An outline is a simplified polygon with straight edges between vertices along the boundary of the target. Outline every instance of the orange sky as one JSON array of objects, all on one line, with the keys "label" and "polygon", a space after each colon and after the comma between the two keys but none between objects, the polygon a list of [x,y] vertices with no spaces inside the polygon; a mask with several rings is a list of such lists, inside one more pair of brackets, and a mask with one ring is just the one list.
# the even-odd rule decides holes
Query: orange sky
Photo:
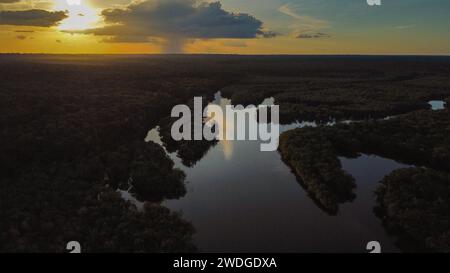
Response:
[{"label": "orange sky", "polygon": [[[215,10],[227,14],[231,12],[254,16],[256,20],[242,16],[242,28],[249,26],[249,31],[277,33],[271,38],[255,37],[237,37],[242,34],[235,30],[224,30],[224,26],[211,25],[211,29],[195,30],[183,37],[181,44],[177,50],[187,53],[273,54],[425,54],[448,55],[450,51],[449,19],[434,11],[433,1],[440,5],[440,0],[423,1],[419,0],[399,0],[396,5],[384,4],[385,13],[381,13],[378,7],[370,7],[362,1],[357,1],[344,7],[336,6],[336,0],[330,0],[327,5],[309,0],[295,0],[291,1],[275,0],[268,1],[264,0],[223,0],[221,8]],[[130,1],[124,0],[80,0],[80,5],[71,4],[73,0],[17,0],[18,3],[0,4],[0,11],[21,11],[33,9],[41,9],[49,12],[65,10],[68,17],[49,27],[22,25],[12,19],[6,19],[7,23],[2,25],[2,17],[4,13],[0,13],[0,53],[99,53],[103,54],[164,53],[174,35],[184,35],[183,31],[178,32],[164,25],[169,25],[173,22],[163,16],[159,21],[154,20],[147,26],[148,19],[135,16],[112,23],[125,25],[126,31],[132,32],[139,31],[139,39],[143,38],[147,41],[135,41],[126,36],[125,42],[113,42],[107,41],[118,36],[100,34],[101,29],[109,24],[101,14],[102,10],[109,8],[127,9]],[[201,20],[209,20],[205,15],[194,13]],[[148,18],[154,18],[159,9],[155,8]],[[93,34],[85,31],[90,29],[100,29]],[[426,1],[430,10],[425,10],[422,6]],[[380,16],[386,16],[381,19],[378,25],[376,19]],[[402,7],[403,14],[394,13]],[[172,35],[164,35],[169,31],[173,31]],[[162,29],[153,30],[152,25]],[[165,0],[178,2],[183,0]],[[342,4],[350,0],[341,0]],[[420,11],[420,18],[415,14]],[[208,11],[213,9],[206,5]]]}]

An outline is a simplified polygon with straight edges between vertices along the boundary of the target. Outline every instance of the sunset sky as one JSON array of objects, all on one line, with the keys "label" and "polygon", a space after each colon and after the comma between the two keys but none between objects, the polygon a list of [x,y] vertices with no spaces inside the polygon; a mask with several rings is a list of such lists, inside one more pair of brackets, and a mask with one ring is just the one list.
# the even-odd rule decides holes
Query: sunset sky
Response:
[{"label": "sunset sky", "polygon": [[369,6],[365,0],[224,0],[218,1],[172,0],[148,0],[142,1],[120,0],[0,0],[0,53],[122,53],[221,53],[244,54],[419,54],[450,55],[450,0],[382,0],[382,6]]}]

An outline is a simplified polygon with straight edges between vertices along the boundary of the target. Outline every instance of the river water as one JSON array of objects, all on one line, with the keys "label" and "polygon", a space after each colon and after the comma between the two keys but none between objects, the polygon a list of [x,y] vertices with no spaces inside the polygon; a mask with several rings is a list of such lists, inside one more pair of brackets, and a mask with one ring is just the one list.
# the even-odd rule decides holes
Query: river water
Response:
[{"label": "river water", "polygon": [[[317,206],[297,180],[278,152],[260,152],[260,141],[220,141],[217,145],[210,149],[205,156],[192,167],[185,167],[175,153],[169,155],[177,167],[186,173],[187,193],[183,199],[166,201],[162,204],[173,210],[181,212],[184,219],[191,222],[196,230],[195,241],[201,252],[367,252],[366,245],[369,241],[380,241],[383,252],[398,252],[394,238],[387,234],[380,221],[373,212],[375,201],[374,191],[382,178],[396,169],[409,167],[392,160],[375,156],[363,155],[356,159],[340,158],[344,169],[355,177],[357,185],[356,198],[353,202],[340,205],[339,213],[335,216],[329,215]],[[314,122],[302,122],[280,127],[281,132],[305,126],[317,126]],[[146,140],[162,144],[157,128],[151,130]],[[213,103],[221,105],[231,103],[219,94]],[[269,104],[274,102],[269,99],[264,102]]]},{"label": "river water", "polygon": [[432,110],[436,110],[434,111],[440,110],[444,110],[446,107],[446,102],[442,100],[433,100],[428,102],[431,106]]}]

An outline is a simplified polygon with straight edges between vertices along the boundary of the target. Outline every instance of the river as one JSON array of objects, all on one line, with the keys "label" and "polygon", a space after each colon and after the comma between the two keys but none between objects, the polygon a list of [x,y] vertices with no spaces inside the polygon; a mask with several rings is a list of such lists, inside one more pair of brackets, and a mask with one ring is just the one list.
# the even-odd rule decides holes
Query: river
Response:
[{"label": "river", "polygon": [[[183,218],[191,222],[196,230],[195,241],[201,252],[367,252],[366,245],[369,241],[379,241],[384,252],[399,252],[395,244],[395,238],[389,235],[373,211],[376,204],[374,193],[379,181],[394,170],[408,166],[389,159],[368,155],[362,155],[356,159],[340,158],[343,168],[355,177],[357,185],[356,198],[353,202],[340,205],[339,213],[334,216],[328,214],[318,207],[298,181],[290,169],[282,160],[278,152],[260,152],[260,141],[220,141],[217,145],[210,149],[201,160],[191,167],[185,167],[175,153],[169,155],[175,163],[175,167],[186,172],[187,192],[186,196],[178,200],[170,200],[163,202],[165,206],[182,214]],[[280,127],[281,132],[307,126],[316,126],[315,122],[298,122]],[[150,131],[146,141],[154,141],[162,146],[157,127]],[[221,97],[219,92],[212,103],[220,105],[230,104],[230,100]],[[265,104],[273,104],[273,98],[265,99]],[[129,197],[125,192],[124,197]]]}]

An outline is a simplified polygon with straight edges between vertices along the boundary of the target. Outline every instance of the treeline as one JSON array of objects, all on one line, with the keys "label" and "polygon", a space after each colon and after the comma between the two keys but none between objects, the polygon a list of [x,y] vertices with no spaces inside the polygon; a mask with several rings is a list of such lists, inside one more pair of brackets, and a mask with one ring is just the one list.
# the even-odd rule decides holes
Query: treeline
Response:
[{"label": "treeline", "polygon": [[233,102],[246,105],[251,104],[258,104],[268,97],[274,97],[276,104],[280,105],[280,120],[284,125],[298,120],[303,121],[317,121],[326,122],[336,120],[353,120],[376,119],[407,113],[418,110],[430,109],[429,100],[442,100],[450,96],[450,83],[439,76],[430,77],[434,74],[439,75],[443,72],[431,71],[427,73],[411,73],[406,69],[404,73],[396,73],[387,68],[387,72],[383,74],[379,73],[376,77],[365,76],[355,72],[346,74],[339,78],[328,75],[319,78],[307,77],[277,77],[261,79],[257,77],[244,83],[226,88],[224,92],[226,96],[231,98]]}]

